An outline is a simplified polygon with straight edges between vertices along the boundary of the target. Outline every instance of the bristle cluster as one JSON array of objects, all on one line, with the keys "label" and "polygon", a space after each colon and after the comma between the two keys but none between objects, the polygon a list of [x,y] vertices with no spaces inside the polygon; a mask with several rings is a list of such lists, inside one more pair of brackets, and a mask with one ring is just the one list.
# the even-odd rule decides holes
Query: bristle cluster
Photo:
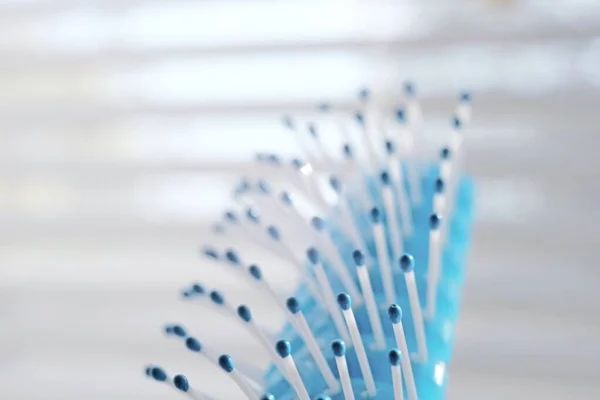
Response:
[{"label": "bristle cluster", "polygon": [[[229,355],[214,354],[178,324],[165,326],[165,333],[183,341],[189,350],[201,354],[224,371],[249,399],[347,400],[362,397],[391,400],[444,399],[464,272],[466,252],[469,247],[473,205],[473,184],[460,173],[464,130],[470,118],[471,94],[463,93],[450,124],[451,134],[437,161],[425,161],[419,154],[422,130],[421,112],[414,85],[405,85],[405,97],[401,108],[388,109],[375,102],[368,90],[360,90],[358,108],[349,119],[329,105],[319,105],[318,112],[337,123],[342,138],[339,155],[330,154],[320,140],[321,130],[311,121],[303,128],[288,115],[282,120],[298,141],[304,157],[287,162],[276,154],[260,154],[256,161],[284,173],[286,184],[282,188],[263,179],[244,179],[233,191],[237,209],[227,210],[214,229],[215,234],[237,236],[288,261],[302,281],[292,296],[283,296],[257,264],[251,264],[234,249],[202,248],[206,260],[227,264],[250,284],[267,293],[286,315],[286,323],[274,342],[255,320],[248,305],[230,305],[220,291],[206,289],[198,282],[185,288],[181,294],[186,300],[203,299],[207,305],[242,323],[270,356],[272,365],[263,376],[252,375],[252,368],[236,366]],[[169,383],[192,398],[209,398],[194,389],[182,374],[171,378],[160,367],[150,366],[145,372],[155,380]],[[303,243],[304,252],[298,251],[297,243]],[[349,124],[354,124],[354,136],[350,133]]]}]

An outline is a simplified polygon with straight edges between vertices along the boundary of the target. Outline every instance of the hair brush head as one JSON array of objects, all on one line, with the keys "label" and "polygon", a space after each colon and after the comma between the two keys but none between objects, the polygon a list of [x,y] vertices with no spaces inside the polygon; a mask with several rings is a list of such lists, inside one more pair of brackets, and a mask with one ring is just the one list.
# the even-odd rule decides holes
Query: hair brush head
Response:
[{"label": "hair brush head", "polygon": [[[208,298],[213,307],[241,321],[269,354],[272,364],[262,377],[251,374],[251,368],[237,367],[229,355],[216,356],[207,350],[180,325],[168,325],[165,330],[169,336],[183,339],[188,349],[202,354],[227,373],[250,399],[353,399],[364,394],[371,399],[444,399],[447,382],[447,369],[451,359],[473,214],[473,183],[460,172],[463,149],[463,136],[471,114],[471,95],[463,92],[450,124],[451,134],[437,161],[426,162],[420,158],[421,113],[414,84],[405,83],[405,105],[388,110],[373,106],[373,94],[363,88],[359,94],[359,109],[352,115],[360,139],[349,137],[344,119],[337,119],[344,136],[341,152],[343,167],[342,172],[320,142],[320,131],[315,123],[306,125],[306,132],[288,115],[283,122],[301,142],[313,140],[313,150],[304,149],[304,161],[296,158],[290,164],[276,155],[263,155],[257,159],[261,164],[284,171],[290,185],[281,191],[263,179],[253,182],[246,179],[234,192],[235,199],[244,198],[245,209],[239,213],[231,209],[224,214],[219,233],[238,230],[256,245],[289,259],[303,279],[292,297],[283,300],[257,264],[245,265],[245,258],[232,249],[203,248],[202,254],[208,259],[226,264],[246,275],[247,281],[270,295],[286,314],[286,322],[274,341],[260,328],[247,305],[230,306],[221,292],[195,284],[183,291],[185,299]],[[184,375],[177,375],[172,381],[160,367],[149,367],[145,373],[158,381],[169,382],[182,392],[196,393]],[[304,262],[298,262],[291,241],[296,235],[311,238],[304,254]],[[305,216],[296,205],[296,193],[308,200],[317,215]],[[335,110],[329,104],[318,109],[327,117],[335,117]],[[396,124],[384,134],[383,123],[389,120]],[[270,215],[275,224],[266,223],[263,214]],[[276,215],[292,216],[286,219],[276,219]],[[329,202],[326,192],[336,200]]]}]

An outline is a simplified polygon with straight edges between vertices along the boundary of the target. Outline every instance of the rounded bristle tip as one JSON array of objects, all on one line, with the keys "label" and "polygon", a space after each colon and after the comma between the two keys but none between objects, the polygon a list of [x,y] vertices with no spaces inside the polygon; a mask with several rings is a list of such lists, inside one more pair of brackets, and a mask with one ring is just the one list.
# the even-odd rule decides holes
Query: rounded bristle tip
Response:
[{"label": "rounded bristle tip", "polygon": [[180,375],[176,375],[173,379],[173,383],[175,387],[179,390],[183,392],[188,392],[190,386],[188,381],[186,377],[184,375],[178,374]]},{"label": "rounded bristle tip", "polygon": [[403,254],[400,258],[399,262],[400,266],[400,267],[404,273],[413,271],[414,265],[414,259],[412,255],[408,254]]},{"label": "rounded bristle tip", "polygon": [[188,337],[185,342],[187,348],[192,351],[196,352],[200,352],[202,349],[202,347],[200,343],[196,338],[192,337]]},{"label": "rounded bristle tip", "polygon": [[346,351],[346,346],[345,344],[342,340],[339,339],[335,340],[331,343],[331,348],[333,352],[336,357],[340,357],[344,356]]},{"label": "rounded bristle tip", "polygon": [[429,225],[431,230],[435,230],[439,229],[440,225],[441,225],[442,217],[437,214],[432,214],[429,219]]},{"label": "rounded bristle tip", "polygon": [[251,311],[249,307],[245,305],[240,305],[237,309],[237,313],[240,318],[244,321],[249,323],[252,319],[252,315]]},{"label": "rounded bristle tip", "polygon": [[402,310],[399,305],[393,304],[389,306],[388,311],[388,316],[391,322],[394,324],[401,322],[402,316]]},{"label": "rounded bristle tip", "polygon": [[363,266],[365,263],[365,258],[364,253],[360,250],[357,249],[353,251],[352,256],[354,261],[357,266]]},{"label": "rounded bristle tip", "polygon": [[289,342],[285,340],[278,340],[276,343],[275,347],[276,351],[281,358],[285,358],[291,355],[291,346]]},{"label": "rounded bristle tip", "polygon": [[151,372],[151,377],[157,381],[162,382],[166,381],[167,377],[166,373],[162,368],[158,367],[154,366],[156,367],[152,367]]},{"label": "rounded bristle tip", "polygon": [[225,372],[230,373],[234,370],[234,364],[233,359],[229,356],[224,354],[220,356],[219,355],[218,362],[219,365]]},{"label": "rounded bristle tip", "polygon": [[342,310],[349,310],[351,307],[351,300],[350,296],[346,293],[339,293],[337,296],[337,302],[339,306]]},{"label": "rounded bristle tip", "polygon": [[399,365],[401,357],[399,350],[395,349],[393,349],[389,351],[388,355],[389,361],[391,365],[395,366]]},{"label": "rounded bristle tip", "polygon": [[289,297],[286,302],[286,306],[289,311],[293,314],[298,314],[296,313],[300,312],[300,306],[298,300],[294,297]]}]

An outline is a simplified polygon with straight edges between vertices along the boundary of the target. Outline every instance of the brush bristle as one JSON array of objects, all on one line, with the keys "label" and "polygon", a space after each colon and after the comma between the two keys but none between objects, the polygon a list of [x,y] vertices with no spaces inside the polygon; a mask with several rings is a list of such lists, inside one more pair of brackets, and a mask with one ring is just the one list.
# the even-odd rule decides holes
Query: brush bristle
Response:
[{"label": "brush bristle", "polygon": [[[247,397],[259,399],[350,399],[361,397],[390,400],[444,399],[463,282],[474,208],[474,190],[472,181],[461,174],[462,141],[470,110],[471,94],[461,93],[456,113],[450,123],[452,133],[438,160],[426,162],[419,156],[420,110],[414,85],[406,83],[404,107],[387,110],[371,103],[372,95],[366,88],[359,92],[360,108],[353,117],[360,133],[358,141],[347,133],[345,119],[336,119],[344,136],[339,154],[344,161],[333,161],[321,142],[318,125],[310,122],[304,130],[289,116],[284,117],[284,125],[302,140],[313,141],[312,151],[305,148],[304,160],[297,159],[287,162],[277,155],[261,154],[257,161],[280,170],[285,167],[290,186],[279,192],[264,179],[258,179],[255,184],[245,179],[233,193],[245,208],[226,212],[217,232],[222,234],[230,229],[241,229],[256,245],[277,253],[294,265],[302,280],[292,297],[281,298],[258,265],[246,265],[244,258],[233,249],[218,250],[207,246],[201,251],[205,257],[230,264],[247,274],[249,281],[265,290],[286,314],[286,322],[273,343],[255,323],[249,306],[231,307],[219,291],[207,291],[201,284],[194,284],[184,291],[184,298],[208,297],[214,306],[241,320],[269,353],[273,363],[259,383],[237,370],[229,356],[206,353],[199,342],[178,325],[166,326],[167,334],[184,339],[189,350],[200,352],[227,372]],[[147,375],[159,381],[170,380],[160,367],[148,367]],[[301,255],[291,244],[290,232],[309,244]],[[173,384],[183,392],[193,391],[186,377],[177,375]],[[296,205],[297,194],[309,204],[310,216]],[[328,105],[321,105],[318,112],[332,116],[336,109]],[[389,118],[399,128],[382,129],[382,121]],[[282,230],[277,215],[287,215],[287,229]],[[334,200],[330,201],[325,194],[329,190]]]}]

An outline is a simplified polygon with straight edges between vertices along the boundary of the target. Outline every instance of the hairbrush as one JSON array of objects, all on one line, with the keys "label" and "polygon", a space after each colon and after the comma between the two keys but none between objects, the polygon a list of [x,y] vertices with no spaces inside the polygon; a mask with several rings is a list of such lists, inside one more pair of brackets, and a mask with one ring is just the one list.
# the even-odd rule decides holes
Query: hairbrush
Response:
[{"label": "hairbrush", "polygon": [[[246,265],[236,250],[207,246],[202,249],[202,257],[234,267],[247,281],[269,296],[285,315],[285,325],[273,337],[256,321],[248,305],[233,306],[227,302],[222,292],[196,284],[186,287],[181,296],[188,301],[200,301],[241,322],[268,354],[271,363],[266,372],[234,361],[229,355],[214,353],[178,324],[168,325],[164,332],[181,340],[190,351],[199,353],[226,373],[248,399],[352,400],[358,398],[391,400],[444,399],[463,284],[474,208],[474,189],[472,181],[461,173],[464,130],[471,118],[471,95],[461,93],[450,126],[450,136],[433,161],[423,155],[423,123],[421,109],[413,85],[407,82],[400,106],[375,102],[367,90],[360,90],[357,111],[349,118],[325,105],[319,106],[319,114],[335,123],[343,138],[337,158],[326,149],[316,124],[310,122],[304,129],[290,117],[283,118],[284,125],[298,141],[303,157],[287,161],[275,154],[260,153],[257,162],[282,174],[279,187],[263,179],[243,179],[232,193],[239,208],[226,211],[221,221],[213,227],[215,234],[224,235],[236,230],[245,240],[290,262],[300,280],[292,296],[284,296],[257,264]],[[146,374],[155,380],[169,384],[192,399],[215,399],[192,385],[184,375],[171,376],[159,366],[146,367]]]}]

